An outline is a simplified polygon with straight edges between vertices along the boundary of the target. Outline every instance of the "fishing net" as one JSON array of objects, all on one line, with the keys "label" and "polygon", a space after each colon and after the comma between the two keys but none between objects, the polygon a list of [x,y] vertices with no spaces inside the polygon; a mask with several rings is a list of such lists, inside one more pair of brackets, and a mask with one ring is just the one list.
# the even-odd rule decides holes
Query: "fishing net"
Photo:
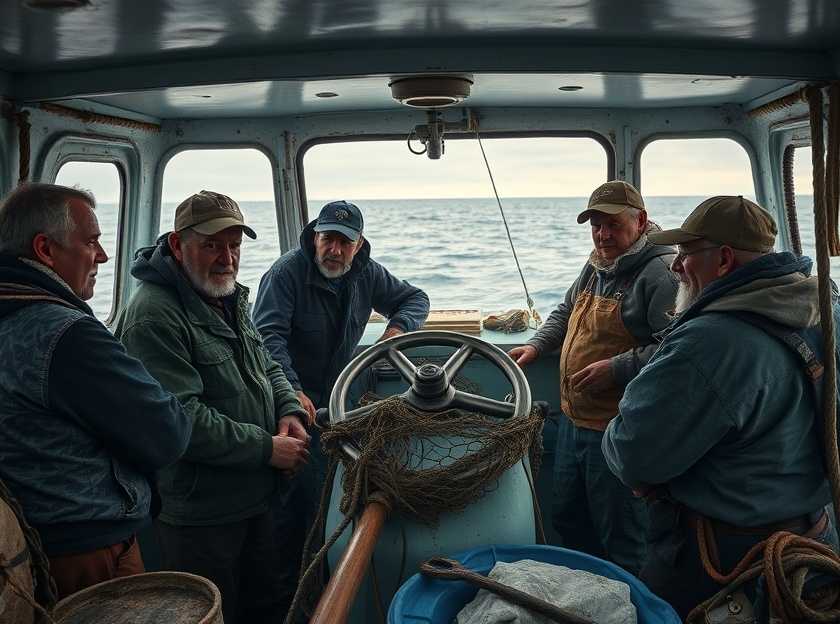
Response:
[{"label": "fishing net", "polygon": [[[377,406],[363,417],[333,424],[321,434],[322,446],[330,461],[318,516],[304,549],[304,559],[298,595],[317,595],[318,571],[329,549],[370,500],[382,502],[389,508],[428,525],[436,524],[440,514],[459,511],[496,488],[500,477],[529,452],[531,460],[531,475],[537,474],[542,453],[541,431],[545,417],[537,406],[525,417],[501,419],[455,409],[435,413],[418,410],[398,395],[378,402]],[[343,467],[342,492],[339,509],[346,516],[316,555],[311,555],[308,550],[313,536],[323,531],[331,487],[339,464]],[[352,459],[345,451],[345,445],[351,445],[358,450],[358,459]],[[379,400],[374,395],[366,395],[360,402],[367,405]],[[297,596],[286,622],[291,622],[298,600]]]}]

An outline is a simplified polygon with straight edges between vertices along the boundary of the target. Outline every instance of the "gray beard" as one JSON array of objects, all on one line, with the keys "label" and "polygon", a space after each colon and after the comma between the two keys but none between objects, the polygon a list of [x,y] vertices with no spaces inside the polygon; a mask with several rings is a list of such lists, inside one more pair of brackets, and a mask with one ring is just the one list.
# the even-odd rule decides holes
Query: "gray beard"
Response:
[{"label": "gray beard", "polygon": [[227,280],[224,284],[218,285],[214,284],[208,280],[201,279],[192,269],[187,263],[182,263],[182,267],[193,288],[203,296],[207,298],[216,299],[228,296],[235,292],[236,280],[236,273],[230,276],[229,283]]},{"label": "gray beard", "polygon": [[686,310],[698,300],[702,290],[696,288],[684,282],[680,281],[678,284],[678,288],[675,299],[675,313],[680,314]]},{"label": "gray beard", "polygon": [[350,269],[352,265],[344,265],[343,268],[335,270],[330,270],[326,268],[323,264],[321,260],[316,257],[315,261],[317,267],[319,271],[325,278],[330,279],[336,279],[346,274]]}]

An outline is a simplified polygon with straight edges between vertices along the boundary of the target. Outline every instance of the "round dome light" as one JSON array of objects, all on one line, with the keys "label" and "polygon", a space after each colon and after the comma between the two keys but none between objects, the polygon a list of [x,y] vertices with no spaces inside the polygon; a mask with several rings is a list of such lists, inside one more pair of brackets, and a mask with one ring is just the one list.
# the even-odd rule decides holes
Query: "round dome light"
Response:
[{"label": "round dome light", "polygon": [[411,107],[423,109],[451,106],[460,103],[470,95],[470,88],[473,83],[469,78],[450,76],[416,76],[391,80],[389,84],[393,98],[403,104]]}]

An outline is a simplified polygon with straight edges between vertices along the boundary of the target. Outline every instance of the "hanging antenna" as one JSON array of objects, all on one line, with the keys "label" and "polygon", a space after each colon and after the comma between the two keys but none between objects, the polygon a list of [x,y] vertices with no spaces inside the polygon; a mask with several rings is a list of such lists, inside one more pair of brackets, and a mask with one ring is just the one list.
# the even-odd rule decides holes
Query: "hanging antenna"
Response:
[{"label": "hanging antenna", "polygon": [[507,235],[511,249],[523,286],[529,311],[535,323],[537,329],[542,323],[541,317],[534,307],[534,302],[529,293],[522,269],[521,268],[506,218],[489,163],[485,153],[479,132],[478,121],[476,115],[470,114],[470,121],[474,129],[475,133],[486,167]]}]

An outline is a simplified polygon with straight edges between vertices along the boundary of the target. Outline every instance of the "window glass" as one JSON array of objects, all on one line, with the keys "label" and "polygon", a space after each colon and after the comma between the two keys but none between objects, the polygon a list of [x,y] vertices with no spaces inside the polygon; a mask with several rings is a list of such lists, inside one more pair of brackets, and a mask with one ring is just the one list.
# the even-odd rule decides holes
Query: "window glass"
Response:
[{"label": "window glass", "polygon": [[255,298],[260,279],[269,266],[280,256],[280,250],[271,163],[265,154],[255,149],[194,149],[179,152],[168,162],[164,170],[160,227],[161,234],[172,230],[176,206],[192,194],[207,190],[227,195],[237,202],[247,223],[258,234],[255,241],[243,235],[238,281],[249,288],[251,302]]},{"label": "window glass", "polygon": [[[803,254],[811,258],[814,264],[812,271],[816,273],[815,235],[813,207],[813,180],[812,151],[810,146],[795,148],[794,155],[794,188],[797,220]],[[840,257],[831,257],[830,262],[830,274],[837,281],[840,270]]]},{"label": "window glass", "polygon": [[[444,155],[438,161],[410,153],[405,140],[326,143],[315,145],[306,152],[303,162],[309,219],[316,218],[321,207],[329,201],[343,199],[358,204],[365,218],[365,235],[372,247],[372,257],[397,277],[408,281],[429,293],[433,309],[479,308],[485,313],[526,306],[524,292],[480,149],[475,139],[446,140]],[[575,221],[593,189],[606,181],[608,159],[604,147],[594,139],[582,137],[485,138],[482,140],[530,293],[543,317],[554,308],[577,276],[592,247],[589,226]],[[415,151],[423,146],[412,142]]]},{"label": "window glass", "polygon": [[743,147],[735,141],[725,138],[691,138],[687,139],[661,139],[653,141],[644,148],[640,160],[641,189],[650,218],[664,229],[679,227],[685,218],[700,202],[709,197],[719,195],[742,195],[755,201],[755,192],[749,156]]},{"label": "window glass", "polygon": [[79,188],[91,192],[96,200],[96,215],[101,233],[100,243],[108,256],[108,261],[99,266],[93,298],[87,302],[91,307],[97,317],[104,322],[108,320],[112,313],[114,301],[115,276],[118,271],[118,247],[122,193],[122,180],[118,167],[113,163],[78,161],[71,161],[62,165],[56,177],[56,184]]}]

